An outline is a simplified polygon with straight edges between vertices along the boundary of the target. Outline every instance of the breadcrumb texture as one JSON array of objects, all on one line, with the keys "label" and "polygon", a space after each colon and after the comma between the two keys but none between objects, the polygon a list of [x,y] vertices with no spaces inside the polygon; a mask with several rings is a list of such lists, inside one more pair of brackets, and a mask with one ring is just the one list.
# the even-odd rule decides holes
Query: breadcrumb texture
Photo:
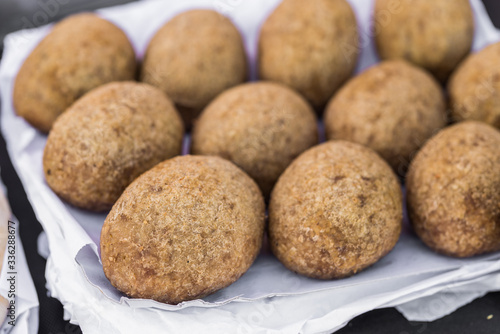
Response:
[{"label": "breadcrumb texture", "polygon": [[232,163],[219,157],[184,156],[165,161],[142,175],[129,186],[114,206],[106,219],[101,232],[101,257],[105,274],[114,286],[131,297],[152,299],[162,302],[173,304],[206,296],[233,283],[248,269],[255,259],[260,249],[263,235],[265,208],[263,197],[254,181]]},{"label": "breadcrumb texture", "polygon": [[500,132],[488,125],[472,121],[467,121],[445,129],[428,141],[411,164],[407,179],[407,201],[411,221],[415,231],[425,244],[437,252],[456,257],[465,257],[500,250]]},{"label": "breadcrumb texture", "polygon": [[325,112],[325,124],[327,139],[340,139],[355,142],[370,147],[382,156],[398,175],[404,176],[411,159],[430,137],[446,125],[447,118],[443,93],[439,84],[430,74],[402,60],[383,61],[352,79],[332,98]]},{"label": "breadcrumb texture", "polygon": [[38,44],[25,61],[19,71],[15,82],[13,99],[16,112],[36,128],[45,133],[49,132],[56,118],[62,113],[76,100],[90,90],[106,83],[116,81],[133,80],[136,72],[136,60],[134,50],[125,33],[112,23],[93,14],[79,14],[68,17],[54,26],[53,30]]},{"label": "breadcrumb texture", "polygon": [[430,71],[439,80],[444,82],[457,65],[464,59],[471,49],[474,32],[474,22],[473,15],[469,0],[422,0],[416,1],[404,0],[400,1],[388,0],[376,0],[374,19],[376,44],[379,55],[382,59],[405,59]]},{"label": "breadcrumb texture", "polygon": [[109,210],[124,190],[135,178],[161,161],[180,154],[184,129],[180,117],[172,103],[160,90],[146,84],[131,82],[120,82],[107,84],[93,90],[81,98],[57,119],[47,141],[43,157],[44,174],[48,184],[61,198],[76,206],[95,211]]},{"label": "breadcrumb texture", "polygon": [[402,195],[398,179],[386,162],[370,149],[357,144],[343,141],[331,141],[310,149],[297,158],[286,170],[280,178],[272,193],[269,211],[269,234],[272,251],[285,266],[294,272],[314,278],[325,279],[342,278],[356,273],[373,264],[388,253],[396,244],[401,231],[402,221]]},{"label": "breadcrumb texture", "polygon": [[257,183],[266,197],[270,195],[271,190],[278,178],[288,165],[301,153],[318,142],[318,138],[316,117],[313,110],[303,98],[295,92],[283,85],[267,82],[243,84],[223,93],[204,110],[194,129],[192,139],[192,154],[215,155],[232,161],[250,175]]},{"label": "breadcrumb texture", "polygon": [[351,75],[356,65],[359,52],[359,45],[356,19],[352,9],[346,0],[284,0],[267,19],[261,29],[259,42],[258,61],[260,79],[280,82],[296,90],[304,96],[315,108],[322,109],[332,95]]},{"label": "breadcrumb texture", "polygon": [[223,91],[231,87],[244,82],[247,78],[247,63],[245,51],[241,36],[237,29],[229,19],[213,10],[190,10],[176,16],[164,25],[155,35],[150,42],[144,58],[141,74],[141,80],[159,88],[167,94],[175,103],[188,129],[193,121],[208,103]]},{"label": "breadcrumb texture", "polygon": [[479,52],[470,56],[459,66],[450,79],[449,85],[450,103],[452,110],[452,115],[455,121],[471,120],[482,121],[500,129],[500,42],[488,46]]}]

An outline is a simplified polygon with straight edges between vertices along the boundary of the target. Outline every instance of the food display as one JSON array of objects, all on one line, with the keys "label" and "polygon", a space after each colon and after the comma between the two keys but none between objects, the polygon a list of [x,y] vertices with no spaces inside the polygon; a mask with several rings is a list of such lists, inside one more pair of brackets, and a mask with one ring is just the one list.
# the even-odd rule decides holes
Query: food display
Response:
[{"label": "food display", "polygon": [[180,112],[187,128],[191,127],[193,121],[207,104],[224,90],[243,82],[247,79],[247,64],[244,46],[239,32],[230,20],[214,10],[191,10],[178,15],[166,23],[154,36],[150,42],[145,54],[141,71],[141,81],[148,83],[161,89],[172,99]]},{"label": "food display", "polygon": [[273,191],[269,208],[269,240],[272,251],[283,264],[292,271],[314,278],[327,279],[348,277],[373,264],[388,253],[395,246],[400,234],[402,225],[402,194],[398,179],[386,162],[370,149],[357,144],[343,141],[331,141],[310,149],[298,157],[286,170],[278,181]]},{"label": "food display", "polygon": [[408,1],[376,0],[374,15],[374,34],[378,53],[381,59],[404,59],[431,72],[438,80],[445,82],[455,68],[467,55],[471,49],[474,33],[474,19],[469,0],[430,0]]},{"label": "food display", "polygon": [[[14,89],[1,90],[7,113],[2,116],[24,132],[17,142],[8,125],[3,127],[12,155],[37,214],[47,231],[50,253],[61,257],[48,262],[50,288],[66,298],[77,314],[101,320],[106,312],[106,325],[120,327],[112,313],[163,316],[173,310],[188,318],[195,313],[205,322],[211,308],[239,325],[241,313],[250,314],[264,304],[278,305],[272,317],[284,315],[291,299],[340,289],[351,298],[351,287],[376,288],[366,297],[397,296],[399,305],[409,301],[406,287],[418,287],[421,296],[446,280],[431,281],[446,270],[461,269],[463,258],[499,251],[500,132],[498,69],[499,43],[468,57],[474,28],[469,1],[421,0],[408,7],[407,2],[374,0],[369,12],[364,0],[264,1],[258,7],[255,2],[233,2],[220,13],[219,3],[153,2],[131,4],[105,19],[89,13],[73,16],[55,25],[11,78]],[[323,310],[303,316],[325,318],[346,305],[320,303]],[[72,281],[68,272],[53,270],[58,266],[69,268],[72,263],[82,279]],[[352,301],[363,312],[388,303],[364,304],[361,297]],[[76,299],[92,301],[98,296],[98,311]],[[404,211],[402,184],[406,185],[408,213]],[[449,93],[452,120],[448,119],[445,98]],[[74,284],[86,292],[73,298]],[[454,69],[446,92],[442,86]],[[0,67],[0,79],[11,74]],[[428,281],[417,281],[422,273],[428,274]],[[467,121],[448,127],[449,121]],[[324,112],[323,122],[314,112]],[[381,60],[375,56],[375,41]]]},{"label": "food display", "polygon": [[459,257],[467,257],[493,251],[500,250],[500,150],[500,132],[491,126],[479,122],[467,121],[442,130],[421,149],[412,163],[407,178],[407,197],[409,214],[415,231],[425,244],[439,253]]},{"label": "food display", "polygon": [[284,0],[267,19],[261,28],[258,49],[258,57],[259,79],[280,82],[294,89],[304,96],[315,108],[321,110],[334,93],[351,75],[357,63],[359,52],[359,45],[356,19],[352,9],[346,0]]},{"label": "food display", "polygon": [[384,158],[399,176],[403,176],[412,158],[425,141],[447,124],[444,96],[441,87],[429,73],[401,60],[382,61],[352,79],[336,94],[327,107],[324,120],[327,138],[352,141],[372,148]]},{"label": "food display", "polygon": [[129,186],[114,206],[103,225],[101,236],[101,256],[105,274],[114,286],[131,297],[148,298],[167,303],[177,303],[203,297],[236,281],[252,264],[260,250],[264,228],[265,204],[259,188],[251,178],[229,161],[216,157],[192,156],[181,156],[161,163],[142,175]]},{"label": "food display", "polygon": [[93,14],[81,14],[72,16],[55,25],[53,30],[38,44],[25,61],[16,78],[13,95],[13,101],[16,112],[36,128],[45,133],[49,132],[57,117],[81,96],[92,89],[109,82],[116,81],[133,80],[136,73],[136,63],[135,52],[125,33],[112,23]]},{"label": "food display", "polygon": [[192,141],[192,154],[215,155],[232,161],[250,175],[258,184],[264,195],[268,197],[277,179],[294,158],[310,147],[318,143],[317,122],[316,117],[312,109],[302,97],[292,90],[280,84],[265,82],[259,82],[241,85],[226,91],[215,99],[203,112],[193,130]]},{"label": "food display", "polygon": [[451,77],[448,85],[450,97],[450,104],[453,117],[455,121],[471,120],[482,121],[500,129],[500,70],[499,66],[500,60],[500,43],[497,42],[470,56],[458,67]]},{"label": "food display", "polygon": [[127,82],[118,82],[104,85],[91,91],[82,97],[57,119],[48,137],[43,156],[43,166],[46,180],[50,187],[62,198],[75,206],[95,211],[109,210],[127,186],[138,176],[158,163],[181,153],[181,148],[184,130],[181,119],[171,101],[158,89],[143,83]]}]

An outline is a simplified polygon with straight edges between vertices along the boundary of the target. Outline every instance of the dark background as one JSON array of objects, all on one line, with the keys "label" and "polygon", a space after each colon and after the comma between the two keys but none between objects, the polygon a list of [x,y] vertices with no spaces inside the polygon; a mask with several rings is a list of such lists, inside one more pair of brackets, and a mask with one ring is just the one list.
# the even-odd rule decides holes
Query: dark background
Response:
[{"label": "dark background", "polygon": [[[371,311],[354,319],[344,328],[336,333],[342,334],[361,333],[435,334],[458,333],[500,333],[500,292],[494,292],[487,295],[463,307],[450,315],[431,323],[415,322],[408,322],[399,312],[392,308]],[[45,261],[37,252],[37,237],[42,229],[35,216],[17,175],[9,159],[6,151],[4,139],[0,135],[0,159],[1,177],[8,188],[8,197],[14,214],[22,224],[19,230],[40,303],[40,318],[39,333],[62,334],[74,334],[81,333],[80,328],[63,320],[63,309],[58,300],[48,297],[44,277]],[[43,25],[77,12],[130,2],[134,0],[0,0],[0,42],[8,32]],[[494,24],[500,28],[500,0],[483,0]],[[487,320],[488,315],[493,315],[493,319]],[[0,55],[3,48],[0,44]]]}]

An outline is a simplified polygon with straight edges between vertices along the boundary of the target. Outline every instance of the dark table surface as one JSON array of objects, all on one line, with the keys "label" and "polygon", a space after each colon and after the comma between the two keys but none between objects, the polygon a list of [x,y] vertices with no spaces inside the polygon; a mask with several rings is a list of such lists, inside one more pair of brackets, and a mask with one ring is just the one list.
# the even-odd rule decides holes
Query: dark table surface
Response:
[{"label": "dark table surface", "polygon": [[[394,308],[381,309],[372,311],[357,317],[337,333],[343,334],[360,333],[389,333],[408,334],[412,333],[421,334],[472,333],[476,334],[489,333],[500,333],[500,292],[494,292],[476,300],[445,317],[436,321],[428,323],[422,322],[409,322]],[[36,218],[19,179],[7,155],[4,139],[0,135],[0,159],[1,177],[6,185],[8,192],[8,198],[14,214],[21,223],[19,231],[25,250],[28,263],[40,301],[40,316],[39,333],[58,334],[74,334],[81,333],[80,328],[63,320],[63,309],[58,300],[48,297],[45,285],[45,260],[37,253],[37,238],[42,229]],[[0,42],[8,32],[41,25],[57,20],[74,13],[133,1],[134,0],[0,0]],[[500,0],[483,0],[494,24],[500,28]],[[488,320],[489,314],[494,316]],[[46,14],[36,14],[42,12]]]}]

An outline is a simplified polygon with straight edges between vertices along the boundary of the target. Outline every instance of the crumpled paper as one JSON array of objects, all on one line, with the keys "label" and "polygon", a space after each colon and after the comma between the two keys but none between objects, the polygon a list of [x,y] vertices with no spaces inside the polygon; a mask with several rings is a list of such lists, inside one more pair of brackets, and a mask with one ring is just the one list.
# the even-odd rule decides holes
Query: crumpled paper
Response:
[{"label": "crumpled paper", "polygon": [[[27,263],[19,233],[19,222],[12,214],[5,196],[5,187],[0,179],[0,207],[6,211],[2,213],[2,220],[6,218],[14,222],[15,230],[15,293],[15,318],[10,310],[7,311],[7,316],[3,323],[0,323],[0,334],[29,334],[38,332],[39,318],[38,310],[39,306],[37,294],[34,285]],[[11,254],[6,250],[3,257],[3,264],[0,273],[0,295],[9,301],[12,299],[10,295],[12,292],[9,280],[12,276],[8,261],[12,259],[7,257]],[[14,320],[15,326],[11,325]]]},{"label": "crumpled paper", "polygon": [[[445,315],[487,291],[500,289],[496,276],[500,275],[500,253],[465,259],[454,259],[433,253],[414,236],[406,223],[399,242],[392,252],[372,267],[350,278],[334,281],[319,281],[297,275],[287,270],[265,249],[247,273],[234,284],[206,298],[174,305],[168,305],[149,300],[127,298],[111,286],[104,276],[98,257],[99,234],[105,215],[86,212],[66,205],[46,185],[41,164],[45,138],[14,113],[12,106],[12,89],[15,76],[25,57],[51,27],[43,27],[10,34],[5,41],[4,59],[0,65],[0,89],[2,96],[2,129],[8,145],[9,152],[36,213],[46,232],[46,241],[40,245],[42,253],[48,254],[46,276],[50,293],[64,304],[66,318],[79,324],[86,333],[191,332],[218,333],[222,332],[251,333],[329,333],[344,326],[353,317],[376,308],[395,306],[411,320],[432,320]],[[166,21],[178,13],[190,8],[213,8],[230,17],[240,30],[244,38],[251,67],[251,77],[255,78],[255,59],[259,27],[279,1],[275,0],[190,0],[181,2],[167,1],[148,1],[100,10],[100,14],[122,28],[130,38],[139,57],[143,54],[149,40],[157,29]],[[365,0],[351,0],[360,26],[361,44],[361,56],[357,68],[358,72],[378,61],[369,26],[372,3]],[[472,0],[476,21],[476,31],[473,49],[478,50],[500,38],[499,32],[494,29],[481,2]],[[443,301],[439,307],[428,308],[429,303],[434,300]],[[457,298],[444,298],[453,293]]]}]

